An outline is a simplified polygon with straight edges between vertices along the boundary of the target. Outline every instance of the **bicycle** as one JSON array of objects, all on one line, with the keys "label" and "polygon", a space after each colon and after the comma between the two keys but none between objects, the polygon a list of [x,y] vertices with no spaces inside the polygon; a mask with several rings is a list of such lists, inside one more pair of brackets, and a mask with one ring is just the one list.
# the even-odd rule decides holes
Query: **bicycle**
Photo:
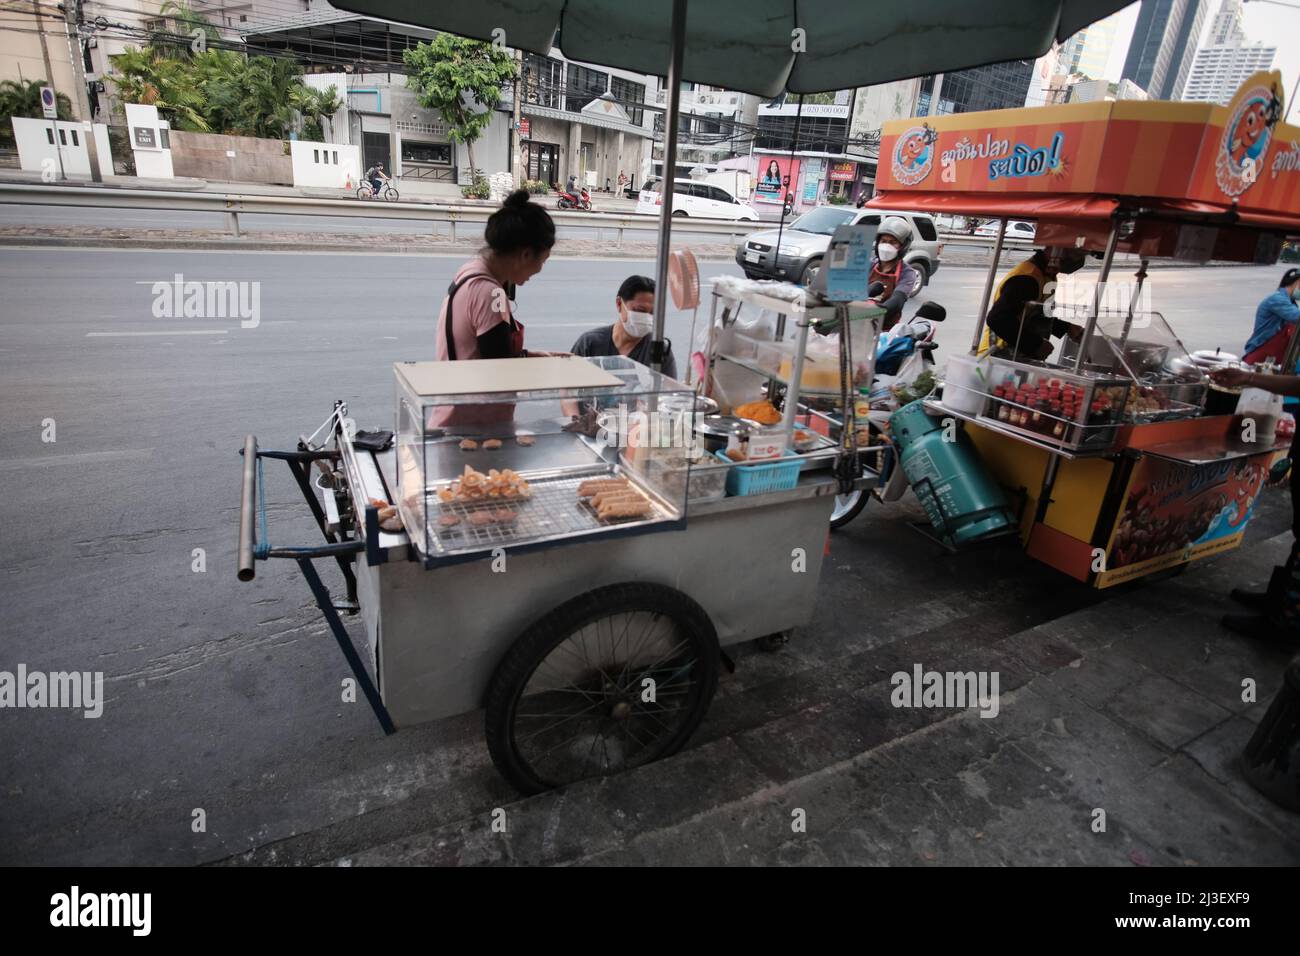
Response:
[{"label": "bicycle", "polygon": [[[369,182],[363,182],[356,191],[356,195],[358,199],[366,200],[375,198],[375,190]],[[380,195],[387,201],[397,201],[399,198],[399,191],[390,184],[392,183],[385,182]]]}]

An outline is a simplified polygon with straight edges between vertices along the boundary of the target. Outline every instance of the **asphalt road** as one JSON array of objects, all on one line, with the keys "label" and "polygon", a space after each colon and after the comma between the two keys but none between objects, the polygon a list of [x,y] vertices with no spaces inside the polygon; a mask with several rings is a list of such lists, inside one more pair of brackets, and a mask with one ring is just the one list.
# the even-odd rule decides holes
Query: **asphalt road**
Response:
[{"label": "asphalt road", "polygon": [[[295,569],[286,561],[261,566],[255,583],[237,584],[234,571],[240,445],[245,434],[256,433],[263,447],[288,448],[329,414],[334,398],[346,399],[360,427],[391,425],[393,360],[432,357],[434,312],[459,259],[428,257],[8,249],[0,260],[0,470],[5,480],[1,564],[6,612],[0,619],[1,669],[105,671],[107,701],[99,720],[61,709],[8,711],[0,722],[0,863],[211,861],[318,826],[455,774],[466,746],[476,746],[477,721],[447,721],[382,739],[365,705],[339,704],[346,668]],[[1154,304],[1175,323],[1189,348],[1238,347],[1249,331],[1254,304],[1275,285],[1280,268],[1205,268],[1153,272]],[[651,271],[651,262],[555,260],[520,292],[520,313],[532,347],[566,349],[581,330],[612,319],[615,288],[628,273]],[[154,317],[153,283],[184,279],[260,282],[259,323],[252,329],[227,320]],[[951,268],[940,271],[928,293],[948,306],[952,318],[940,334],[941,356],[965,349],[982,286],[980,270]],[[268,465],[266,495],[275,543],[316,542],[315,528],[286,470]],[[691,316],[671,312],[667,331],[683,354]],[[204,810],[207,832],[194,833],[195,810]],[[705,276],[736,266],[705,263]],[[405,776],[384,772],[400,760]]]}]

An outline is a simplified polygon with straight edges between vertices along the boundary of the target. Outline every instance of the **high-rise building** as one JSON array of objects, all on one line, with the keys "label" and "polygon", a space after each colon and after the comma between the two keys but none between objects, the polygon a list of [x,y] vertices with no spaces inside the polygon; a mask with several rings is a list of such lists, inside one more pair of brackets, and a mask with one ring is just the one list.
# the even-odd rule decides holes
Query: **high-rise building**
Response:
[{"label": "high-rise building", "polygon": [[1224,0],[1211,26],[1207,44],[1198,50],[1180,99],[1226,105],[1243,82],[1255,72],[1270,69],[1278,48],[1260,42],[1249,43],[1243,30],[1240,0]]},{"label": "high-rise building", "polygon": [[1271,69],[1277,48],[1257,43],[1221,44],[1202,47],[1198,52],[1181,98],[1188,101],[1207,102],[1226,105],[1243,82],[1255,72]]},{"label": "high-rise building", "polygon": [[1202,0],[1143,0],[1121,76],[1148,92],[1153,99],[1174,99],[1180,94],[1189,73],[1206,14],[1206,3]]},{"label": "high-rise building", "polygon": [[918,99],[917,116],[950,114],[997,109],[1023,107],[1026,103],[1034,75],[1035,60],[1016,60],[922,78]]},{"label": "high-rise building", "polygon": [[1060,57],[1062,72],[1082,74],[1090,79],[1104,78],[1107,65],[1114,43],[1119,15],[1115,14],[1093,24],[1073,35],[1063,44]]},{"label": "high-rise building", "polygon": [[1207,45],[1221,45],[1231,43],[1237,40],[1245,41],[1243,21],[1242,4],[1241,0],[1222,0],[1207,38]]}]

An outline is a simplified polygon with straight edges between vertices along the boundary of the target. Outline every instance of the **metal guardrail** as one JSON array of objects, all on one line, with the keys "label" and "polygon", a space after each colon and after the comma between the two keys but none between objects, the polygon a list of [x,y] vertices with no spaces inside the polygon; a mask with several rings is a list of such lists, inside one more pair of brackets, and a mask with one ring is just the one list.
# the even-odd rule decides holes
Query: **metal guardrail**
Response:
[{"label": "metal guardrail", "polygon": [[[104,208],[148,208],[179,212],[221,212],[227,215],[227,233],[241,237],[241,217],[251,215],[295,215],[430,222],[434,236],[440,234],[442,224],[446,224],[448,237],[455,242],[458,230],[470,225],[480,232],[494,206],[462,206],[405,201],[394,203],[358,199],[270,196],[250,194],[183,192],[172,190],[158,190],[0,183],[0,202],[14,204]],[[598,243],[612,237],[616,248],[622,245],[627,231],[655,233],[659,217],[634,214],[549,210],[557,225],[577,226],[595,229]],[[675,235],[726,237],[734,241],[766,225],[762,223],[689,219],[682,217],[672,222]]]},{"label": "metal guardrail", "polygon": [[[225,213],[229,235],[242,237],[241,217],[253,215],[292,215],[429,222],[433,236],[441,234],[443,223],[451,242],[467,227],[479,232],[495,208],[487,205],[455,205],[405,201],[395,203],[347,198],[302,197],[228,193],[186,192],[176,190],[0,183],[0,202],[11,204],[103,208],[148,208],[177,212]],[[595,229],[597,243],[612,238],[615,249],[622,247],[627,232],[655,233],[660,217],[630,213],[549,210],[557,225]],[[673,219],[672,230],[675,236],[708,237],[738,242],[751,232],[776,227],[772,222],[706,220],[681,217]],[[994,239],[955,233],[940,233],[940,241],[948,248],[958,247],[982,249],[991,255]],[[1033,243],[1007,239],[1003,249],[1032,249]]]}]

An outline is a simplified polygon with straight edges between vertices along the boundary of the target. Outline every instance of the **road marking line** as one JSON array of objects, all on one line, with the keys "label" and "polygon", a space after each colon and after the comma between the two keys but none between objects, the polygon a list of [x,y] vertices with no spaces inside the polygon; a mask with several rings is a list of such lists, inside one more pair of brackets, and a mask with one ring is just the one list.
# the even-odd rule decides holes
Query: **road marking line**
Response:
[{"label": "road marking line", "polygon": [[174,331],[133,331],[111,332],[91,332],[85,333],[85,337],[128,337],[151,336],[197,335],[227,334],[232,330],[176,330]]},{"label": "road marking line", "polygon": [[84,464],[125,459],[148,458],[152,456],[154,448],[128,449],[13,459],[0,459],[0,471],[20,470],[24,468],[66,464]]}]

